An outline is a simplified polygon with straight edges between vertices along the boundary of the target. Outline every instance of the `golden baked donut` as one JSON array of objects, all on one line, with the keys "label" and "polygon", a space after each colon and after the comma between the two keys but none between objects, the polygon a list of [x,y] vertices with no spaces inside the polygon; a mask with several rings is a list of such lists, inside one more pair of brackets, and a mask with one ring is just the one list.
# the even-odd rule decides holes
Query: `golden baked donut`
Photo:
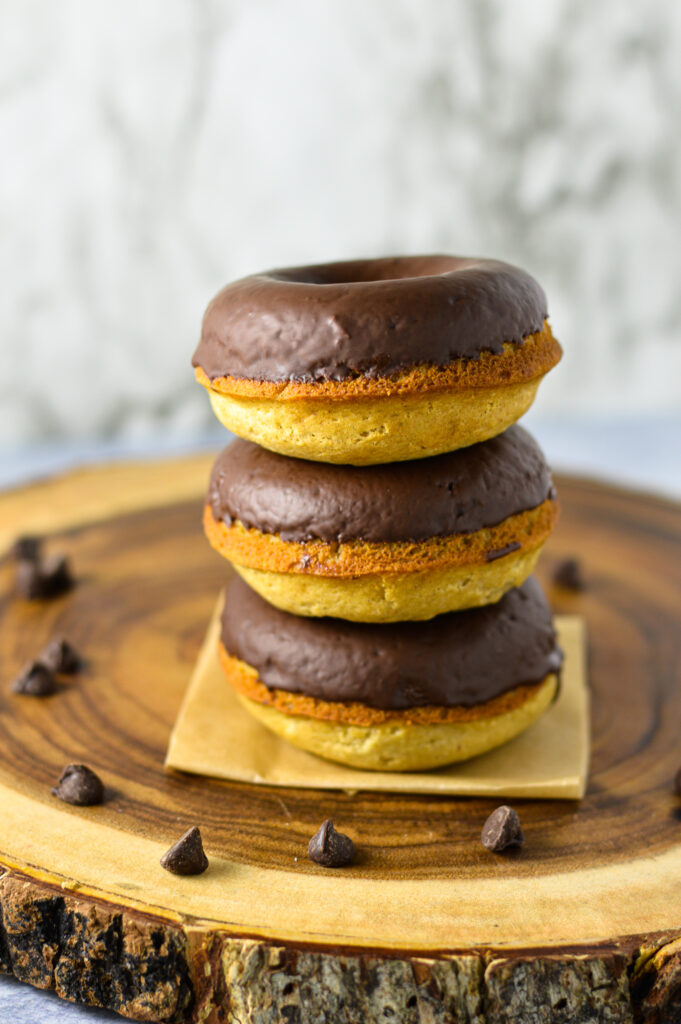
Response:
[{"label": "golden baked donut", "polygon": [[438,723],[411,723],[407,717],[372,726],[360,726],[285,713],[272,706],[256,702],[239,693],[238,698],[243,707],[272,732],[296,746],[323,758],[359,769],[383,771],[422,771],[471,759],[513,739],[537,720],[555,698],[558,683],[556,675],[549,675],[543,682],[532,688],[519,688],[508,708],[498,710],[492,701],[488,707],[481,707],[477,717],[446,720]]},{"label": "golden baked donut", "polygon": [[561,350],[546,319],[546,298],[538,283],[521,269],[497,261],[446,256],[420,256],[354,261],[273,271],[247,277],[224,288],[208,306],[193,361],[197,378],[208,390],[212,406],[220,421],[237,435],[281,454],[325,462],[364,465],[422,458],[474,444],[501,433],[530,407],[542,376],[560,360]]},{"label": "golden baked donut", "polygon": [[234,441],[220,455],[213,466],[204,513],[205,532],[212,546],[233,563],[240,575],[264,598],[281,609],[303,616],[329,616],[363,622],[425,620],[446,612],[495,602],[511,587],[520,585],[531,573],[557,516],[557,506],[549,469],[537,444],[523,428],[514,426],[500,436],[474,446],[422,460],[367,467],[340,466],[284,457],[243,440]]},{"label": "golden baked donut", "polygon": [[429,622],[381,626],[296,617],[272,607],[238,579],[227,588],[221,626],[220,659],[228,683],[235,689],[243,706],[269,729],[295,745],[323,757],[358,768],[388,771],[412,771],[432,768],[477,756],[513,738],[534,722],[555,698],[562,658],[553,627],[550,610],[536,581],[532,578],[493,605],[439,617]]}]

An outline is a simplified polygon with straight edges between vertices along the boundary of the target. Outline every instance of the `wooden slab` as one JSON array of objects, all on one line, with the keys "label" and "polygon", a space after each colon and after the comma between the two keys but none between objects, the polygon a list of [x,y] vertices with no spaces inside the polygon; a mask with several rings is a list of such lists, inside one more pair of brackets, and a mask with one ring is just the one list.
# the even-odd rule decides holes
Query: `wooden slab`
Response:
[{"label": "wooden slab", "polygon": [[[71,999],[109,1007],[137,1019],[164,1021],[496,1021],[681,1021],[681,802],[672,793],[672,778],[681,761],[681,508],[671,504],[574,480],[558,481],[564,515],[540,565],[545,583],[559,557],[579,552],[589,586],[582,595],[548,588],[556,611],[586,616],[593,695],[593,749],[590,787],[583,802],[517,801],[527,840],[521,852],[500,858],[487,853],[479,843],[480,828],[495,801],[373,793],[348,794],[252,786],[164,773],[163,761],[170,731],[217,593],[225,578],[225,565],[202,540],[199,496],[175,502],[173,464],[149,467],[155,506],[116,515],[117,501],[127,490],[124,468],[98,471],[83,495],[77,475],[58,482],[60,533],[49,546],[70,552],[81,580],[74,593],[51,603],[29,604],[13,597],[10,560],[0,563],[0,866],[0,968]],[[88,656],[88,669],[43,702],[10,695],[6,683],[55,631],[64,633]],[[64,763],[83,760],[100,772],[111,795],[103,807],[76,809],[57,802],[48,792]],[[327,872],[305,859],[307,839],[326,815],[357,840],[361,856],[350,870]],[[162,872],[157,859],[174,838],[194,822],[202,828],[212,868],[202,877],[180,879]],[[49,525],[51,484],[0,499],[0,526],[5,536]],[[74,525],[66,529],[63,506],[72,508]]]}]

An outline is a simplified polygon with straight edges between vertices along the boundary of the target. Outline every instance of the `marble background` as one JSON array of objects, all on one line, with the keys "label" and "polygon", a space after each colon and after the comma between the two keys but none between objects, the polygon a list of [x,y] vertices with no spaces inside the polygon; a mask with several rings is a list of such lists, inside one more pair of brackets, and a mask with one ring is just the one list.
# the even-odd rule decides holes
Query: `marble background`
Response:
[{"label": "marble background", "polygon": [[672,415],[681,409],[681,144],[681,4],[663,0],[352,0],[98,0],[0,0],[0,346],[0,448],[80,438],[191,438],[206,434],[213,426],[204,395],[194,384],[189,362],[204,305],[221,284],[238,275],[275,265],[395,252],[446,251],[504,257],[533,271],[547,289],[554,328],[566,347],[566,359],[542,389],[537,413],[545,417]]}]

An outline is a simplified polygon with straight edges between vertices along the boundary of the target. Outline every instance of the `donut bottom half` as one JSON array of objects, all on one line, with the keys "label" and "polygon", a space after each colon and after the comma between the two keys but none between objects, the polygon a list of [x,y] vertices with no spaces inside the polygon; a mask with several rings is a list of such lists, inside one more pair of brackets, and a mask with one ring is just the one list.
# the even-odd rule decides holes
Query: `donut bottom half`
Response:
[{"label": "donut bottom half", "polygon": [[290,714],[250,699],[237,691],[237,697],[245,709],[272,732],[297,747],[329,760],[360,769],[382,771],[418,771],[431,769],[467,760],[491,750],[513,739],[536,721],[552,702],[557,690],[557,677],[551,673],[536,687],[522,687],[522,698],[509,709],[496,714],[432,723],[424,723],[395,719],[388,722],[363,726]]},{"label": "donut bottom half", "polygon": [[384,623],[411,620],[427,620],[444,613],[495,603],[511,588],[520,586],[531,574],[543,547],[541,543],[532,549],[513,552],[491,562],[425,569],[414,572],[387,573],[348,577],[336,577],[255,569],[233,563],[235,569],[248,585],[268,602],[276,607],[299,616],[314,617],[328,616],[357,622]]},{"label": "donut bottom half", "polygon": [[242,397],[208,389],[213,411],[223,425],[237,435],[281,454],[314,461],[358,465],[378,464],[427,457],[473,445],[502,433],[525,413],[534,400],[540,377],[520,383],[445,392],[385,395],[378,398],[353,397],[343,400],[316,398],[281,399],[265,397]]}]

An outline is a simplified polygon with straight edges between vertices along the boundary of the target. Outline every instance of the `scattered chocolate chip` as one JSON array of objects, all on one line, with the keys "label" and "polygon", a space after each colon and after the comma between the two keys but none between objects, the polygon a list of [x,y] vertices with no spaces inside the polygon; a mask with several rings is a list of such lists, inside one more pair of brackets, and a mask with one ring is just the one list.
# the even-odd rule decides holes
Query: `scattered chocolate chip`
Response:
[{"label": "scattered chocolate chip", "polygon": [[104,788],[101,780],[98,775],[87,766],[79,764],[72,764],[65,767],[58,781],[58,785],[51,790],[53,795],[70,804],[85,806],[100,804],[104,801]]},{"label": "scattered chocolate chip", "polygon": [[681,768],[679,768],[674,778],[674,792],[677,796],[681,797]]},{"label": "scattered chocolate chip", "polygon": [[204,851],[199,827],[194,826],[185,832],[166,852],[160,859],[160,864],[165,870],[178,875],[197,875],[203,873],[210,865]]},{"label": "scattered chocolate chip", "polygon": [[41,568],[48,596],[55,596],[64,593],[73,587],[74,581],[67,556],[62,555],[55,555],[44,560],[41,564]]},{"label": "scattered chocolate chip", "polygon": [[41,558],[42,541],[40,537],[26,535],[17,538],[13,546],[12,552],[13,556],[17,561],[24,560],[36,562]]},{"label": "scattered chocolate chip", "polygon": [[12,684],[11,688],[14,693],[23,695],[41,697],[53,694],[57,688],[56,681],[50,668],[41,661],[33,661],[26,666]]},{"label": "scattered chocolate chip", "polygon": [[572,557],[563,560],[556,566],[553,576],[554,583],[559,586],[570,590],[581,591],[585,589],[585,584],[580,561],[576,558]]},{"label": "scattered chocolate chip", "polygon": [[308,846],[308,856],[313,862],[328,867],[342,867],[350,864],[354,858],[355,850],[353,841],[346,835],[335,830],[332,819],[327,819],[322,824],[319,829],[310,840]]},{"label": "scattered chocolate chip", "polygon": [[40,656],[40,661],[53,672],[67,674],[76,673],[82,666],[82,659],[74,647],[64,637],[58,637],[51,641],[44,649]]},{"label": "scattered chocolate chip", "polygon": [[504,805],[497,808],[487,819],[482,830],[481,840],[483,845],[492,852],[501,852],[510,846],[523,844],[524,838],[519,818],[515,810],[508,806]]},{"label": "scattered chocolate chip", "polygon": [[57,596],[71,589],[74,583],[68,560],[64,555],[50,556],[43,561],[36,561],[24,558],[18,562],[16,573],[16,588],[19,595],[28,599],[37,599]]}]

